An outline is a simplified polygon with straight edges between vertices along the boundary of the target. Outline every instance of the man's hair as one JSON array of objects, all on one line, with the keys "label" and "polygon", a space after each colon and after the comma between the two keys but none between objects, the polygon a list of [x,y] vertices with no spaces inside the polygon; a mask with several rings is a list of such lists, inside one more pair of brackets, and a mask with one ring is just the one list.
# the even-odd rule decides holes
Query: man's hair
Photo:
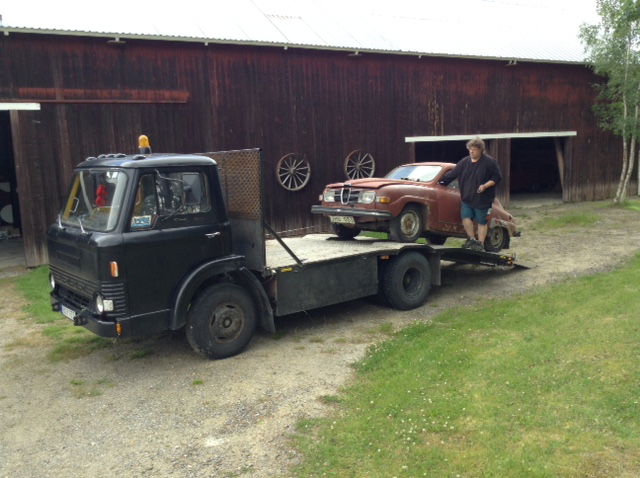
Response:
[{"label": "man's hair", "polygon": [[474,147],[479,148],[483,153],[485,150],[485,144],[483,140],[479,137],[478,136],[466,142],[466,148],[468,149],[472,147]]}]

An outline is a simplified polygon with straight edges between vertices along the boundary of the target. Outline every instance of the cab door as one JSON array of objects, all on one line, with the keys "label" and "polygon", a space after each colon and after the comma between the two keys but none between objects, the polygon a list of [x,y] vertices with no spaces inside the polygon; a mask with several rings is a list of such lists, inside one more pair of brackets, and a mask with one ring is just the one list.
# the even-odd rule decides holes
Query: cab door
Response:
[{"label": "cab door", "polygon": [[184,276],[202,263],[228,254],[229,247],[224,242],[229,240],[228,224],[225,219],[223,204],[215,204],[212,200],[210,179],[204,169],[195,167],[190,169],[159,169],[139,174],[135,196],[132,202],[130,219],[123,237],[125,249],[127,280],[132,307],[138,310],[131,310],[132,314],[169,310],[173,301],[176,287]]},{"label": "cab door", "polygon": [[458,183],[457,179],[446,185],[436,185],[437,193],[438,213],[438,227],[441,231],[446,232],[464,233],[460,212],[461,205],[461,201]]}]

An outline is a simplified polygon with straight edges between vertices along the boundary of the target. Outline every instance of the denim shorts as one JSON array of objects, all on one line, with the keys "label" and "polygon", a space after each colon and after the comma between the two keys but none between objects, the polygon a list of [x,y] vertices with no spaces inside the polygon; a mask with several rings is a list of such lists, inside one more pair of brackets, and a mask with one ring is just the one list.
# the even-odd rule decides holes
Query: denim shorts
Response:
[{"label": "denim shorts", "polygon": [[463,219],[467,218],[472,220],[481,225],[486,225],[489,208],[485,208],[481,209],[473,208],[463,202],[461,204],[461,218]]}]

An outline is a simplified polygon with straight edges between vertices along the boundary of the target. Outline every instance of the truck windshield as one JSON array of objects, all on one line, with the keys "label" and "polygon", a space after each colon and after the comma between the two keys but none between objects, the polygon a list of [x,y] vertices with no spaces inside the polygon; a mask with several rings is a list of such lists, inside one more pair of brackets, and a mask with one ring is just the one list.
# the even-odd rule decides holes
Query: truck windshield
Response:
[{"label": "truck windshield", "polygon": [[441,166],[431,165],[423,165],[419,166],[409,165],[407,166],[401,166],[396,168],[387,174],[384,178],[393,179],[409,180],[411,181],[428,182],[433,180],[441,170]]},{"label": "truck windshield", "polygon": [[117,223],[126,187],[127,177],[122,171],[114,170],[97,169],[95,170],[80,170],[75,173],[69,195],[60,214],[61,223],[77,227],[86,230],[106,232],[114,229]]}]

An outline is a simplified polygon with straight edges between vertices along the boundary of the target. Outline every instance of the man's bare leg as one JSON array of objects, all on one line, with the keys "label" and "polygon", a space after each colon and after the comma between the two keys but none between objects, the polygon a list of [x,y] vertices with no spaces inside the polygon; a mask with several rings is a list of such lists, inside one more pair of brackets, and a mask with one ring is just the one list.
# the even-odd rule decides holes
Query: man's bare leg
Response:
[{"label": "man's bare leg", "polygon": [[[473,221],[469,218],[465,218],[462,220],[464,229],[467,234],[468,238],[475,238],[474,228]],[[486,235],[486,229],[485,231],[485,237]]]},{"label": "man's bare leg", "polygon": [[478,224],[478,239],[483,245],[486,238],[488,230],[488,226],[487,224],[483,225]]}]

